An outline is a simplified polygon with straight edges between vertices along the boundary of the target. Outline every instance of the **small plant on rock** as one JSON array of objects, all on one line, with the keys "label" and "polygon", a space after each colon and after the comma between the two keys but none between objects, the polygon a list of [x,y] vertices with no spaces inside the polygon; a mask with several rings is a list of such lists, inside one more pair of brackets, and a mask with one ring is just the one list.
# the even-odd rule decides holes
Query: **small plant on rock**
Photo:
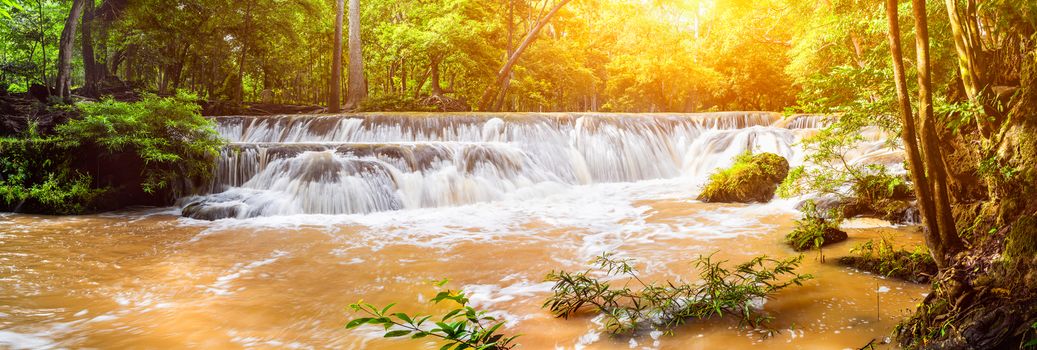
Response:
[{"label": "small plant on rock", "polygon": [[826,245],[843,241],[848,237],[846,233],[838,229],[841,219],[837,211],[833,210],[829,212],[827,218],[821,212],[813,201],[806,201],[801,209],[803,216],[801,219],[796,220],[797,227],[785,237],[785,241],[794,249],[798,251],[803,251],[817,249],[822,261],[824,260],[822,247]]}]

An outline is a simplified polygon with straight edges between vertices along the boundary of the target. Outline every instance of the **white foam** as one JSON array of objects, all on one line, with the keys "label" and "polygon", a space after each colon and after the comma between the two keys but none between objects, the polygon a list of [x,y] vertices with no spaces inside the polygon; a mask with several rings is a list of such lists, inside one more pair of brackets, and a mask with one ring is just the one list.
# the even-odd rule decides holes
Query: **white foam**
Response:
[{"label": "white foam", "polygon": [[228,271],[228,273],[217,278],[215,282],[206,288],[207,291],[220,296],[224,296],[233,294],[229,287],[231,283],[245,274],[251,273],[256,268],[273,263],[289,253],[285,251],[278,250],[273,252],[269,258],[252,262],[248,264],[237,264]]},{"label": "white foam", "polygon": [[58,345],[50,339],[38,334],[28,334],[20,333],[8,330],[0,330],[0,347],[7,348],[14,350],[31,349],[49,349],[54,348]]}]

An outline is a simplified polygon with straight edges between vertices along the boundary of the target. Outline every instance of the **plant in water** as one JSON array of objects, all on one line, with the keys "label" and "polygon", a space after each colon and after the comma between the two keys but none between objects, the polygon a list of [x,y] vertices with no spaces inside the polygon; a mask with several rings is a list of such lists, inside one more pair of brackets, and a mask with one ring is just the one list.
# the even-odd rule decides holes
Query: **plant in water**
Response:
[{"label": "plant in water", "polygon": [[[515,345],[514,340],[519,336],[507,336],[499,331],[504,322],[488,315],[485,311],[476,310],[469,305],[469,300],[463,292],[447,290],[438,293],[430,302],[437,304],[448,302],[456,305],[441,316],[410,314],[399,312],[390,312],[395,303],[379,308],[362,301],[349,305],[353,311],[365,315],[347,322],[346,328],[351,329],[367,324],[384,327],[384,338],[408,337],[418,339],[429,337],[437,338],[445,343],[439,350],[462,350],[466,349],[485,350],[503,350],[512,349]],[[442,287],[448,281],[444,280],[436,283],[437,287]]]},{"label": "plant in water", "polygon": [[821,260],[823,261],[824,257],[822,248],[824,245],[839,242],[844,240],[848,237],[846,233],[838,229],[839,224],[842,220],[837,210],[830,210],[826,218],[817,207],[813,201],[807,200],[802,207],[803,217],[796,220],[797,227],[785,237],[785,242],[798,251],[804,251],[813,249],[817,249]]},{"label": "plant in water", "polygon": [[927,283],[937,272],[936,264],[929,251],[923,245],[910,250],[894,247],[889,238],[884,237],[878,241],[870,240],[858,245],[850,251],[855,255],[839,259],[841,264],[872,272],[889,277],[894,277],[918,283]]},{"label": "plant in water", "polygon": [[556,317],[567,318],[585,312],[601,314],[604,318],[606,331],[615,334],[631,333],[646,328],[663,330],[668,333],[690,319],[704,319],[732,314],[740,317],[740,324],[759,328],[770,321],[770,317],[757,311],[758,301],[771,297],[775,292],[793,285],[799,285],[813,276],[795,273],[802,260],[802,256],[781,260],[760,256],[731,268],[725,266],[726,261],[715,261],[712,255],[699,257],[694,263],[702,283],[694,284],[670,281],[663,283],[647,282],[642,279],[631,260],[617,258],[611,254],[605,254],[592,261],[595,268],[580,272],[553,271],[546,279],[554,283],[553,294],[543,303]]}]

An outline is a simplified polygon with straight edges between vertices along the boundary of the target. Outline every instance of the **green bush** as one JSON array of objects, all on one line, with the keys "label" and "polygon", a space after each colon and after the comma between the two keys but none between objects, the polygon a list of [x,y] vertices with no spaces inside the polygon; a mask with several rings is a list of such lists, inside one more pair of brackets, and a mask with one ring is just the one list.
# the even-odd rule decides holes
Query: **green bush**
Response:
[{"label": "green bush", "polygon": [[888,199],[898,199],[909,198],[912,194],[912,190],[903,177],[889,174],[887,169],[882,166],[875,165],[869,166],[864,174],[851,180],[851,188],[856,197],[860,200],[865,200],[876,201]]},{"label": "green bush", "polygon": [[[779,290],[794,285],[799,285],[813,276],[799,274],[794,271],[801,264],[802,256],[781,260],[771,259],[761,256],[731,268],[724,266],[727,261],[714,261],[711,256],[700,256],[694,263],[703,282],[694,284],[682,282],[649,283],[642,280],[630,260],[617,259],[608,253],[593,261],[600,271],[568,272],[562,271],[549,274],[547,280],[554,283],[553,294],[544,304],[556,317],[568,318],[584,311],[604,315],[606,330],[613,334],[630,333],[647,326],[670,332],[690,319],[706,319],[731,314],[739,317],[742,325],[760,327],[771,321],[769,317],[758,312],[753,305],[754,301],[770,297]],[[627,283],[616,285],[608,283],[616,279],[627,279]],[[639,285],[638,289],[630,288],[631,284]],[[601,273],[605,274],[603,278],[595,277]]]},{"label": "green bush", "polygon": [[[179,93],[176,97],[161,98],[154,95],[145,95],[141,101],[129,103],[107,99],[100,102],[53,108],[77,109],[81,116],[55,126],[53,134],[41,134],[35,124],[30,124],[26,131],[17,137],[0,138],[0,209],[51,214],[78,214],[95,209],[96,199],[117,189],[101,187],[94,183],[101,172],[140,171],[140,183],[118,184],[138,188],[149,195],[162,191],[178,197],[190,182],[210,178],[223,142],[216,133],[213,121],[203,118],[193,96]],[[107,158],[117,154],[128,154],[138,159],[140,164],[126,164],[127,169],[78,169],[76,160]]]},{"label": "green bush", "polygon": [[207,178],[211,176],[215,159],[223,143],[215,129],[215,122],[200,115],[201,107],[196,103],[197,97],[180,92],[176,97],[163,98],[146,93],[141,101],[131,103],[105,99],[100,102],[79,105],[83,115],[81,119],[74,119],[56,127],[57,136],[71,148],[94,144],[111,153],[133,151],[144,163],[142,189],[149,194],[166,188],[175,194],[184,189],[175,186],[185,179]]},{"label": "green bush", "polygon": [[51,136],[46,137],[38,133],[36,124],[30,123],[28,128],[18,138],[0,138],[0,208],[39,211],[55,214],[74,214],[89,210],[90,203],[98,196],[107,190],[92,188],[92,177],[69,168],[69,157],[59,138]]}]

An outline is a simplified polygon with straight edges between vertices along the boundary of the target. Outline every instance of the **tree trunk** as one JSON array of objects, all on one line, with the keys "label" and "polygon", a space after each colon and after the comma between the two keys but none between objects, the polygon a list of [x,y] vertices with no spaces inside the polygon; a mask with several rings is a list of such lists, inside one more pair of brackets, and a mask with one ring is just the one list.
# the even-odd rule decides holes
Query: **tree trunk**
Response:
[{"label": "tree trunk", "polygon": [[443,95],[444,91],[441,85],[440,80],[440,63],[441,59],[434,56],[431,60],[430,76],[431,92],[430,96],[440,97]]},{"label": "tree trunk", "polygon": [[560,0],[544,17],[539,19],[537,23],[511,55],[499,72],[494,84],[488,87],[480,100],[480,110],[488,111],[492,111],[495,104],[497,93],[505,88],[510,79],[511,71],[513,67],[524,52],[528,47],[536,38],[542,29],[559,10],[571,0]]},{"label": "tree trunk", "polygon": [[96,96],[97,92],[97,83],[100,77],[97,71],[98,67],[96,63],[93,47],[92,30],[93,15],[95,10],[95,5],[94,0],[87,0],[83,11],[82,20],[82,34],[81,41],[84,72],[84,87],[85,95],[90,96]]},{"label": "tree trunk", "polygon": [[237,91],[234,92],[233,100],[239,103],[244,101],[244,83],[245,79],[244,78],[246,61],[249,48],[249,41],[247,37],[250,36],[252,20],[252,13],[255,2],[251,1],[248,5],[245,15],[244,28],[240,39],[242,43],[242,48],[239,60],[237,83]]},{"label": "tree trunk", "polygon": [[[989,106],[988,99],[982,96],[989,87],[989,81],[986,76],[981,56],[982,48],[978,30],[972,23],[975,19],[975,5],[971,0],[963,13],[958,6],[958,0],[945,0],[953,39],[957,55],[960,74],[965,91],[970,101],[983,108],[985,113],[993,115],[997,113],[997,109]],[[983,136],[990,137],[993,133],[993,126],[981,116],[977,114],[976,122]]]},{"label": "tree trunk", "polygon": [[330,87],[330,92],[328,102],[328,110],[332,113],[336,113],[340,111],[341,93],[342,53],[342,47],[343,35],[342,31],[344,12],[344,0],[337,0],[334,42],[334,46],[332,67]]},{"label": "tree trunk", "polygon": [[66,102],[71,102],[71,69],[72,49],[77,28],[78,19],[80,19],[86,0],[74,0],[73,4],[61,35],[59,43],[59,54],[57,84],[57,94]]},{"label": "tree trunk", "polygon": [[360,105],[368,96],[367,84],[364,74],[364,69],[362,49],[361,32],[360,11],[359,0],[349,0],[349,19],[348,23],[349,37],[348,45],[349,47],[349,64],[346,108],[352,110],[357,109]]},{"label": "tree trunk", "polygon": [[893,68],[899,108],[903,127],[901,135],[904,143],[909,165],[911,177],[924,227],[926,231],[925,240],[937,263],[938,267],[946,267],[946,262],[941,255],[933,253],[938,251],[936,243],[940,241],[938,221],[936,217],[935,204],[931,192],[930,186],[924,170],[924,165],[920,154],[915,122],[912,113],[912,108],[905,75],[901,45],[898,12],[898,0],[886,0],[886,8],[889,24],[889,31],[890,49],[893,62]]},{"label": "tree trunk", "polygon": [[922,154],[932,190],[933,199],[935,203],[935,217],[937,221],[939,239],[932,245],[936,248],[931,252],[937,261],[943,260],[944,264],[952,257],[965,247],[958,236],[950,205],[949,192],[947,184],[947,173],[939,143],[932,103],[928,26],[925,0],[912,0],[916,31],[917,63],[919,90],[919,114],[922,126],[921,134],[922,148]]}]

